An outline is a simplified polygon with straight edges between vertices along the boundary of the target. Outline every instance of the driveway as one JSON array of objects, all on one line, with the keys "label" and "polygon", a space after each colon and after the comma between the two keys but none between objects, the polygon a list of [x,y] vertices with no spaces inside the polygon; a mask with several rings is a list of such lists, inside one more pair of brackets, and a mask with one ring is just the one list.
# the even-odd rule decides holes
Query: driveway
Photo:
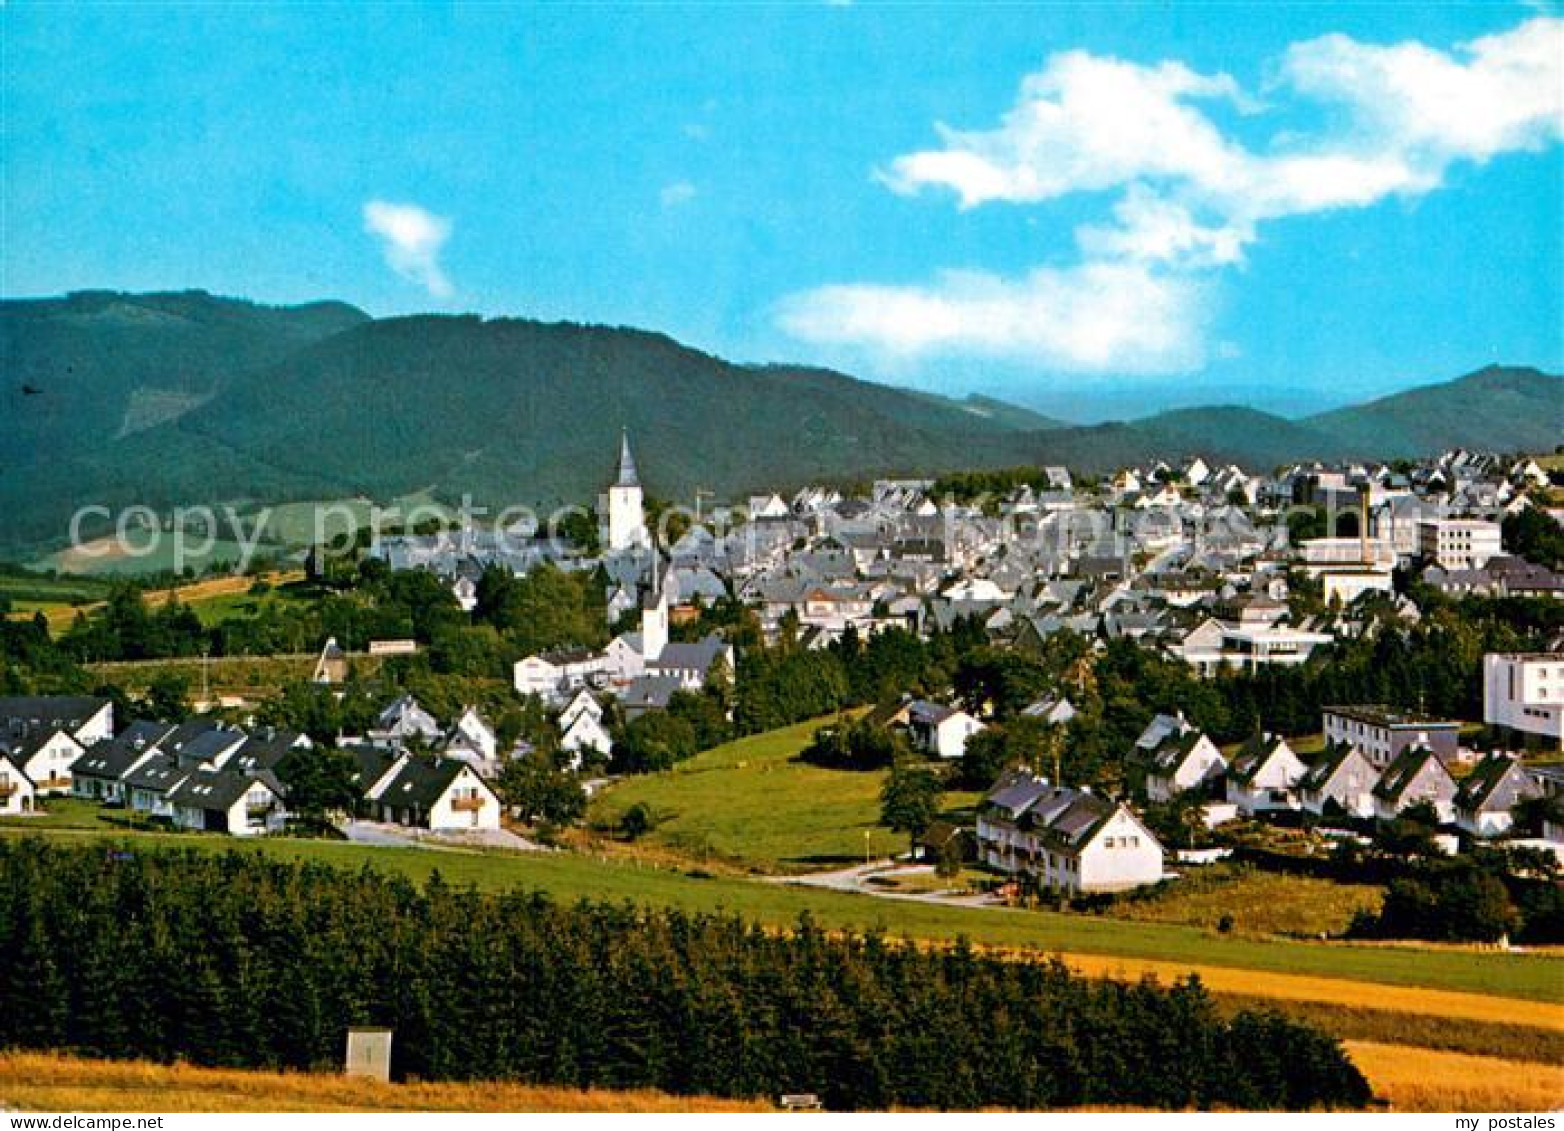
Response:
[{"label": "driveway", "polygon": [[497,848],[521,851],[543,851],[544,847],[505,829],[491,829],[438,832],[379,822],[353,819],[337,826],[350,842],[382,847],[465,848]]},{"label": "driveway", "polygon": [[975,908],[1003,907],[1005,903],[997,897],[986,893],[908,892],[891,890],[870,882],[873,877],[929,875],[934,871],[931,865],[917,864],[898,864],[887,860],[836,870],[792,876],[772,877],[770,882],[822,888],[889,899],[927,903],[944,906]]}]

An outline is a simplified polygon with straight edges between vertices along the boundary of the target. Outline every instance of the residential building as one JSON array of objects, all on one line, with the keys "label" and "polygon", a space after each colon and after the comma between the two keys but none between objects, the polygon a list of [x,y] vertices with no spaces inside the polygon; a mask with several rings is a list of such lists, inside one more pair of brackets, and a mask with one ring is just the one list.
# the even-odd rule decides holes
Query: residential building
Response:
[{"label": "residential building", "polygon": [[1228,765],[1226,780],[1226,799],[1236,805],[1241,813],[1247,816],[1276,811],[1295,810],[1301,806],[1297,788],[1307,768],[1282,737],[1265,733],[1257,733],[1247,740]]},{"label": "residential building", "polygon": [[185,776],[167,792],[166,802],[172,809],[173,821],[177,827],[240,836],[253,836],[280,831],[285,825],[287,814],[282,802],[282,787],[269,773],[253,776],[226,770],[201,768]]},{"label": "residential building", "polygon": [[1427,562],[1448,570],[1469,570],[1482,568],[1493,558],[1502,554],[1502,537],[1500,524],[1492,521],[1465,519],[1424,519],[1418,523],[1419,556]]},{"label": "residential building", "polygon": [[1148,800],[1155,803],[1165,803],[1184,793],[1204,789],[1221,778],[1227,769],[1227,761],[1213,742],[1202,731],[1187,729],[1181,732],[1170,733],[1151,752],[1145,766],[1145,793]]},{"label": "residential building", "polygon": [[1484,759],[1461,781],[1454,797],[1453,808],[1456,826],[1476,837],[1488,838],[1507,834],[1513,823],[1513,809],[1520,801],[1540,796],[1543,790],[1517,759],[1497,752]]},{"label": "residential building", "polygon": [[1333,741],[1308,768],[1296,785],[1302,810],[1318,816],[1328,816],[1338,813],[1357,818],[1370,818],[1375,812],[1373,792],[1382,772],[1359,747],[1343,741]]},{"label": "residential building", "polygon": [[36,791],[30,778],[8,754],[0,750],[0,816],[15,816],[33,812],[37,805]]},{"label": "residential building", "polygon": [[1490,653],[1483,659],[1484,721],[1488,726],[1504,730],[1530,744],[1556,749],[1564,748],[1564,652],[1543,653]]},{"label": "residential building", "polygon": [[977,826],[978,849],[980,862],[1008,874],[1029,876],[1041,886],[1071,895],[1123,891],[1161,881],[1163,870],[1163,848],[1155,836],[1129,809],[1086,790],[1055,786],[1023,769],[1003,775],[980,804]]},{"label": "residential building", "polygon": [[403,754],[366,790],[365,798],[373,813],[382,821],[437,831],[459,831],[500,828],[502,807],[498,797],[471,765],[454,759]]},{"label": "residential building", "polygon": [[23,739],[43,730],[63,729],[81,746],[86,747],[112,738],[114,725],[112,701],[103,698],[82,696],[24,696],[0,698],[0,742]]},{"label": "residential building", "polygon": [[1322,728],[1327,744],[1347,744],[1360,749],[1378,772],[1389,765],[1406,749],[1413,746],[1422,746],[1433,750],[1446,762],[1456,761],[1459,754],[1459,722],[1432,718],[1375,704],[1325,707],[1322,712]]},{"label": "residential building", "polygon": [[907,713],[907,724],[914,746],[926,753],[947,759],[962,757],[965,751],[968,738],[986,728],[982,722],[961,709],[918,699],[910,704]]},{"label": "residential building", "polygon": [[1453,819],[1453,805],[1457,789],[1456,783],[1444,763],[1435,752],[1425,747],[1414,747],[1406,750],[1384,771],[1374,789],[1375,817],[1381,820],[1391,820],[1410,807],[1424,803],[1431,804],[1441,823],[1447,823]]},{"label": "residential building", "polygon": [[[32,732],[27,736],[10,744],[8,752],[11,761],[27,774],[37,796],[42,797],[54,794],[69,794],[72,790],[71,768],[85,751],[66,729],[45,727]],[[0,742],[0,749],[5,749],[6,743]]]}]

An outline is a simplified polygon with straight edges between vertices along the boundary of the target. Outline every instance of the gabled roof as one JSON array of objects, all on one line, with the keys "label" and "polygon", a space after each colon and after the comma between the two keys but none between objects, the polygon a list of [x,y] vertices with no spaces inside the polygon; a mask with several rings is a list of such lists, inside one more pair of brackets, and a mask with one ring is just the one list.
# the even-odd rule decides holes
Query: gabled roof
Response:
[{"label": "gabled roof", "polygon": [[1374,795],[1388,801],[1396,801],[1411,786],[1430,763],[1437,767],[1438,773],[1454,787],[1453,780],[1435,752],[1424,746],[1413,746],[1406,749],[1387,767],[1373,790]]},{"label": "gabled roof", "polygon": [[1536,795],[1539,791],[1535,781],[1524,769],[1518,760],[1502,754],[1492,754],[1486,758],[1460,783],[1455,798],[1455,807],[1468,812],[1491,811],[1507,811],[1520,799]]},{"label": "gabled roof", "polygon": [[1341,769],[1356,757],[1372,770],[1372,764],[1360,750],[1347,742],[1330,743],[1319,757],[1311,764],[1299,781],[1298,788],[1305,791],[1315,792],[1325,788]]},{"label": "gabled roof", "polygon": [[1150,767],[1154,773],[1164,776],[1175,776],[1196,749],[1206,740],[1205,733],[1196,729],[1189,729],[1180,733],[1170,735],[1151,752]]},{"label": "gabled roof", "polygon": [[74,738],[67,727],[49,726],[32,731],[21,739],[10,743],[0,740],[0,749],[6,749],[23,763],[31,759],[38,751],[58,737],[63,738],[79,749],[84,749]]},{"label": "gabled roof", "polygon": [[187,808],[226,812],[256,785],[262,786],[275,796],[281,797],[274,780],[269,781],[264,778],[225,770],[199,769],[189,774],[168,790],[167,801]]},{"label": "gabled roof", "polygon": [[29,726],[60,726],[74,730],[94,717],[112,702],[108,699],[88,696],[19,696],[0,698],[0,721],[17,723]]},{"label": "gabled roof", "polygon": [[117,780],[139,759],[158,746],[159,742],[175,729],[172,724],[148,721],[136,721],[110,741],[89,748],[72,766],[73,776]]},{"label": "gabled roof", "polygon": [[177,758],[169,753],[155,753],[121,776],[125,785],[131,788],[157,793],[165,793],[191,771],[181,768]]},{"label": "gabled roof", "polygon": [[[428,809],[435,804],[464,770],[471,770],[470,765],[463,761],[447,758],[414,758],[408,758],[392,781],[379,794],[377,799],[381,804]],[[471,774],[474,784],[482,784],[481,779],[475,774]]]},{"label": "gabled roof", "polygon": [[1228,779],[1240,785],[1246,785],[1251,782],[1271,759],[1285,749],[1291,752],[1284,739],[1277,735],[1257,733],[1250,737],[1229,764]]}]

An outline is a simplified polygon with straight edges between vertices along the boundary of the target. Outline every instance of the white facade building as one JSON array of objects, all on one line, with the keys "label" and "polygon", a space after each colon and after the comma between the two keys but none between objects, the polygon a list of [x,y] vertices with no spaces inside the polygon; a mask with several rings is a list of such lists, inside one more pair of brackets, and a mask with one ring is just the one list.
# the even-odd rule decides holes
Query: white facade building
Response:
[{"label": "white facade building", "polygon": [[1418,525],[1419,553],[1422,558],[1447,570],[1462,570],[1479,569],[1503,552],[1500,524],[1492,521],[1461,519],[1422,520]]},{"label": "white facade building", "polygon": [[1504,728],[1537,739],[1550,748],[1564,748],[1564,653],[1494,653],[1484,656],[1484,721],[1488,726]]}]

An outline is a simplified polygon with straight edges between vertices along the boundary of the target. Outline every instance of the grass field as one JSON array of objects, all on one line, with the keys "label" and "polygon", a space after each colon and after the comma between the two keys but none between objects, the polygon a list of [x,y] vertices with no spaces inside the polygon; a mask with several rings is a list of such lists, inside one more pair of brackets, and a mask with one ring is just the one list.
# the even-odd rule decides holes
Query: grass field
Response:
[{"label": "grass field", "polygon": [[1226,918],[1232,930],[1244,934],[1307,937],[1342,934],[1357,911],[1377,909],[1384,893],[1381,887],[1368,884],[1348,884],[1321,879],[1264,872],[1250,867],[1223,864],[1187,869],[1183,877],[1149,897],[1116,901],[1109,914],[1125,919],[1174,923],[1215,929]]},{"label": "grass field", "polygon": [[771,1110],[769,1105],[713,1098],[676,1096],[652,1091],[585,1090],[506,1083],[384,1083],[329,1074],[283,1073],[159,1065],[146,1062],[96,1061],[48,1053],[0,1052],[0,1106],[42,1111],[157,1112],[385,1111],[542,1112],[714,1112]]},{"label": "grass field", "polygon": [[[1403,1012],[1502,1020],[1508,1010],[1516,1023],[1564,1030],[1564,959],[1518,954],[1387,948],[1223,936],[1193,927],[1038,911],[963,908],[872,897],[735,877],[713,877],[566,852],[525,853],[424,848],[378,848],[341,842],[272,838],[244,842],[210,835],[138,833],[103,827],[50,829],[28,818],[0,820],[0,835],[46,835],[63,839],[112,839],[134,846],[185,846],[204,851],[262,851],[282,858],[319,861],[356,869],[366,865],[424,880],[436,870],[448,881],[494,891],[519,887],[549,892],[558,898],[623,900],[695,911],[721,910],[779,927],[791,926],[806,911],[827,929],[882,929],[890,934],[944,943],[963,935],[982,945],[1063,953],[1097,973],[1148,971],[1171,976],[1193,969],[1223,979],[1222,990],[1241,994],[1263,984],[1265,995],[1350,1004],[1370,1003]],[[1397,994],[1394,987],[1421,987]]]},{"label": "grass field", "polygon": [[[834,770],[811,765],[796,759],[824,720],[816,720],[732,742],[702,753],[665,772],[629,778],[600,793],[589,812],[589,822],[612,826],[630,805],[647,804],[660,821],[645,840],[703,863],[713,859],[764,872],[795,873],[854,863],[907,850],[906,838],[879,825],[879,793],[887,772]],[[977,794],[951,793],[944,798],[948,808],[971,806]]]}]

